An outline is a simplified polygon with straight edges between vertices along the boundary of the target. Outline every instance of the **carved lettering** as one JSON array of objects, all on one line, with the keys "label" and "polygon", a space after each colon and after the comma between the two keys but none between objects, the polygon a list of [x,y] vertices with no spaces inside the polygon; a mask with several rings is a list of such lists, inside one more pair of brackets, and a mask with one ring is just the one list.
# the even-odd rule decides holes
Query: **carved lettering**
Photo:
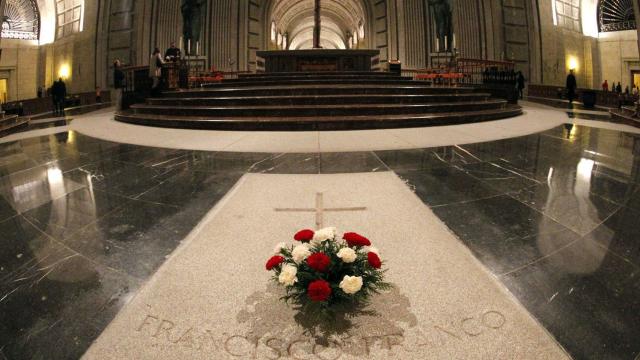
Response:
[{"label": "carved lettering", "polygon": [[281,339],[277,338],[270,338],[265,341],[265,345],[270,349],[271,353],[271,355],[276,357],[267,357],[271,360],[276,360],[281,358],[282,356],[281,348],[284,343]]},{"label": "carved lettering", "polygon": [[469,318],[464,318],[461,322],[461,328],[465,334],[474,337],[481,335],[483,331],[480,327],[476,319],[472,317],[467,317]]},{"label": "carved lettering", "polygon": [[140,333],[145,326],[146,325],[150,325],[150,324],[149,320],[152,319],[158,322],[159,318],[151,315],[147,315],[141,324],[136,330]]},{"label": "carved lettering", "polygon": [[166,340],[170,342],[171,342],[170,335],[170,331],[175,327],[174,323],[168,320],[162,320],[155,333],[153,336],[154,338],[158,338],[161,334],[165,334],[166,336]]},{"label": "carved lettering", "polygon": [[191,348],[196,348],[195,340],[193,334],[194,328],[190,328],[182,334],[174,343],[177,344]]},{"label": "carved lettering", "polygon": [[500,329],[505,325],[506,321],[506,317],[501,313],[497,311],[488,311],[482,314],[482,324],[492,329]]},{"label": "carved lettering", "polygon": [[437,325],[435,325],[434,328],[439,331],[445,334],[458,340],[462,340],[460,336],[453,332]]},{"label": "carved lettering", "polygon": [[[252,358],[256,359],[256,350],[259,343],[252,343],[246,336],[238,335],[233,335],[228,338],[224,343],[224,347],[226,352],[231,355],[237,357],[245,357],[252,354]],[[248,345],[253,348],[247,349]]]},{"label": "carved lettering", "polygon": [[303,339],[297,339],[290,343],[288,347],[288,351],[287,352],[289,356],[294,358],[296,360],[306,360],[303,358],[301,358],[297,356],[296,349],[296,345],[298,344],[302,344],[307,343],[307,341]]},{"label": "carved lettering", "polygon": [[215,333],[210,330],[184,326],[158,316],[147,314],[135,330],[152,338],[174,345],[209,353],[213,356],[218,351],[237,358],[278,360],[288,358],[296,360],[339,360],[346,354],[357,356],[368,356],[377,351],[389,351],[389,357],[394,350],[401,349],[409,353],[420,352],[423,347],[446,346],[448,342],[469,340],[503,328],[507,321],[506,315],[498,311],[491,310],[472,316],[463,317],[459,322],[452,322],[445,325],[435,324],[430,327],[431,332],[423,332],[425,328],[417,327],[410,328],[404,333],[397,333],[366,336],[347,333],[338,338],[332,338],[328,344],[320,344],[310,337],[303,337],[291,340],[286,337],[274,336],[258,338],[251,335]]},{"label": "carved lettering", "polygon": [[324,352],[318,350],[319,347],[325,347],[319,344],[314,344],[311,352],[321,360],[338,360],[342,355],[342,349],[341,345],[337,342],[332,340],[331,342],[337,346],[333,349],[337,349],[337,354],[332,357],[325,357]]}]

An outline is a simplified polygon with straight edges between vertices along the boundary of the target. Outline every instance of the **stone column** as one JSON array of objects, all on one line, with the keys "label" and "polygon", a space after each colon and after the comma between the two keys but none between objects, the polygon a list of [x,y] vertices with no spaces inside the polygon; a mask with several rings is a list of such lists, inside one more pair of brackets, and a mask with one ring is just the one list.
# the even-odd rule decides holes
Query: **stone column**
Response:
[{"label": "stone column", "polygon": [[[640,0],[634,0],[633,2],[635,18],[636,20],[636,24],[640,24]],[[640,49],[640,26],[638,26],[638,41],[639,51]]]},{"label": "stone column", "polygon": [[[4,18],[4,11],[6,4],[6,0],[0,0],[0,19]],[[1,37],[0,36],[0,61],[2,57]]]},{"label": "stone column", "polygon": [[315,0],[314,11],[314,21],[313,44],[313,49],[317,49],[321,48],[320,42],[321,28],[321,5],[320,0]]}]

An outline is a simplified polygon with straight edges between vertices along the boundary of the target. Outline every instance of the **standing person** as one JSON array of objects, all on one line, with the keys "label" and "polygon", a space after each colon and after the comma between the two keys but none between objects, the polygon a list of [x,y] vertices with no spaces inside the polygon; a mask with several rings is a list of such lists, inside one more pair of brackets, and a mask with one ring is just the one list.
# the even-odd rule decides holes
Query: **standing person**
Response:
[{"label": "standing person", "polygon": [[60,106],[62,102],[60,99],[62,95],[62,79],[58,80],[60,81],[54,81],[54,82],[51,88],[51,92],[54,109],[53,113],[55,117],[56,116],[60,116],[62,113]]},{"label": "standing person", "polygon": [[123,89],[125,85],[125,75],[121,68],[122,66],[120,59],[115,59],[113,65],[114,71],[113,75],[114,79],[114,89],[115,99],[114,99],[117,110],[122,110],[122,95]]},{"label": "standing person", "polygon": [[165,55],[165,59],[168,61],[176,62],[180,58],[181,54],[181,49],[177,48],[175,42],[170,43],[170,47],[166,50]]},{"label": "standing person", "polygon": [[524,94],[525,82],[526,80],[522,72],[520,71],[518,72],[517,81],[517,87],[519,94],[520,99],[524,99],[523,94]]},{"label": "standing person", "polygon": [[66,85],[62,78],[59,78],[59,92],[58,103],[59,115],[61,116],[65,116],[65,105],[67,93]]},{"label": "standing person", "polygon": [[616,91],[619,95],[620,94],[622,93],[622,89],[621,84],[619,81],[618,84],[616,87]]},{"label": "standing person", "polygon": [[102,103],[101,92],[101,87],[97,86],[95,89],[95,95],[96,103],[98,104]]},{"label": "standing person", "polygon": [[153,80],[152,88],[151,91],[153,96],[159,95],[158,94],[161,81],[162,71],[162,67],[164,63],[159,48],[156,47],[150,58],[149,71],[149,75]]},{"label": "standing person", "polygon": [[602,91],[607,92],[608,92],[609,88],[608,80],[605,79],[604,83],[602,85]]},{"label": "standing person", "polygon": [[567,96],[569,100],[570,105],[572,105],[574,99],[576,94],[577,85],[577,81],[572,68],[570,72],[567,77],[566,82]]},{"label": "standing person", "polygon": [[42,86],[39,86],[37,90],[37,96],[38,98],[42,98],[43,94],[43,90]]}]

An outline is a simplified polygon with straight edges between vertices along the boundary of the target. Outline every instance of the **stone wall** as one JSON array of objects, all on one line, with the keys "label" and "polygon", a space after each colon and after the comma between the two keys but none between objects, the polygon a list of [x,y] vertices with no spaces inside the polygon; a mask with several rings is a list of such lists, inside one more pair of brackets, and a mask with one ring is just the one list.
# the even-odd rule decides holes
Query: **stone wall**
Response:
[{"label": "stone wall", "polygon": [[28,98],[32,98],[36,96],[37,87],[39,50],[36,41],[12,40],[3,39],[2,44],[2,60],[0,64],[0,79],[7,79],[8,96],[7,101],[13,101]]},{"label": "stone wall", "polygon": [[640,63],[637,39],[637,31],[626,31],[606,33],[602,33],[598,39],[599,51],[599,55],[602,71],[602,80],[607,79],[610,85],[614,82],[621,82],[623,89],[632,84],[631,71],[636,70],[640,71]]},{"label": "stone wall", "polygon": [[576,76],[579,87],[591,88],[600,83],[599,58],[596,38],[585,36],[580,32],[570,30],[554,25],[551,1],[538,1],[538,7],[539,13],[542,67],[540,81],[533,82],[559,86],[564,85],[572,63],[576,63]]}]

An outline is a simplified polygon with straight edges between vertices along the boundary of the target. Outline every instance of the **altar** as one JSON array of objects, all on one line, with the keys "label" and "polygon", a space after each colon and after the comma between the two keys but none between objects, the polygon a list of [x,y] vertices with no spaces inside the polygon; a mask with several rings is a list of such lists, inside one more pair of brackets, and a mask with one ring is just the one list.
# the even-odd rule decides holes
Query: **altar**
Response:
[{"label": "altar", "polygon": [[257,51],[257,70],[269,73],[280,72],[337,72],[360,71],[371,71],[376,69],[379,64],[380,50],[340,50],[318,49],[312,49],[308,50],[295,50],[261,51]]}]

